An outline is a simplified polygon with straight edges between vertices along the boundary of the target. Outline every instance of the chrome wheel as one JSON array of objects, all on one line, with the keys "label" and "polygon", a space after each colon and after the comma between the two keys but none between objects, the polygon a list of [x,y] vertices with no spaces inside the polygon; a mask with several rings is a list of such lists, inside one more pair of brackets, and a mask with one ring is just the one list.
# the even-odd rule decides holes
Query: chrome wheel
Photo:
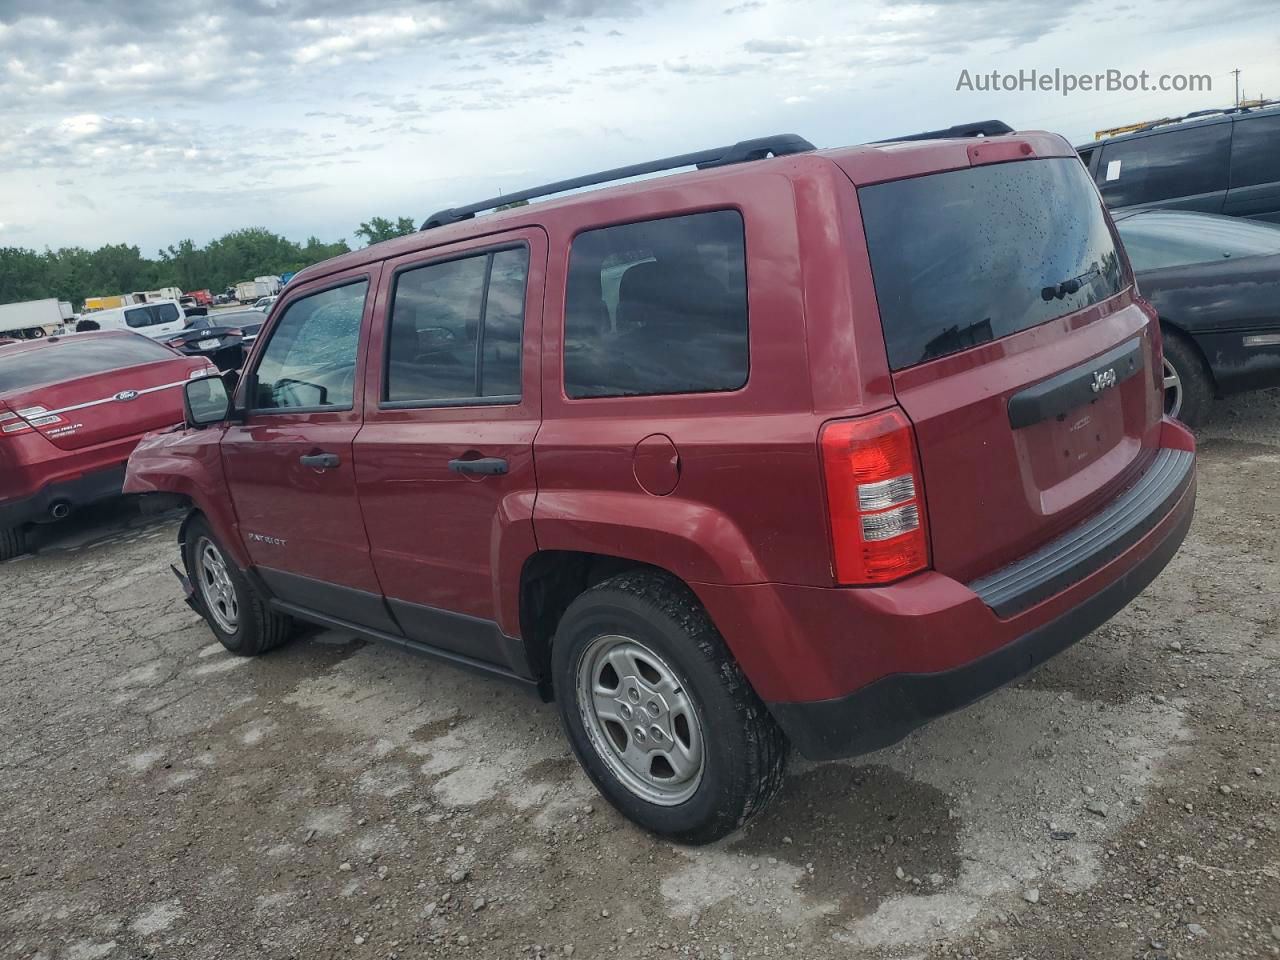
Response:
[{"label": "chrome wheel", "polygon": [[690,799],[701,782],[705,765],[703,732],[695,703],[670,665],[652,650],[634,639],[608,634],[593,640],[582,653],[577,665],[577,692],[579,712],[595,751],[618,780],[640,798],[659,805],[673,806]]},{"label": "chrome wheel", "polygon": [[1178,417],[1182,407],[1183,397],[1183,386],[1180,376],[1168,359],[1163,358],[1163,385],[1164,391],[1165,413],[1174,418]]},{"label": "chrome wheel", "polygon": [[221,552],[213,542],[206,538],[201,538],[196,547],[196,572],[202,600],[217,626],[227,634],[235,634],[238,627],[238,603],[235,587],[231,579]]}]

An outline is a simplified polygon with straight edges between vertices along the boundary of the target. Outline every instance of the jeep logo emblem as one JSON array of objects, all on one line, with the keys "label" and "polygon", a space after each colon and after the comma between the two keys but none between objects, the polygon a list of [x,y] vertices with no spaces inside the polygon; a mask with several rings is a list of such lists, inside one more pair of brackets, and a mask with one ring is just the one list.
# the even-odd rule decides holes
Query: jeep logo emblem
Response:
[{"label": "jeep logo emblem", "polygon": [[1104,390],[1115,386],[1117,382],[1117,378],[1114,368],[1109,368],[1105,370],[1095,372],[1092,379],[1091,388],[1094,393],[1099,393]]},{"label": "jeep logo emblem", "polygon": [[124,390],[116,394],[113,399],[116,401],[125,402],[135,399],[139,395],[137,390]]}]

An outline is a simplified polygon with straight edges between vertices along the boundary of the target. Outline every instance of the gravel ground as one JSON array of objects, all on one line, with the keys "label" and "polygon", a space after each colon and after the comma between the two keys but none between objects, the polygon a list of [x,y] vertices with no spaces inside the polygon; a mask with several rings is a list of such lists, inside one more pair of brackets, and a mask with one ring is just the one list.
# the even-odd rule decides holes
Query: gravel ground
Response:
[{"label": "gravel ground", "polygon": [[1280,613],[1280,391],[1222,403],[1202,435],[1198,517],[1183,550],[1159,579],[1119,616],[1031,678],[874,755],[824,766],[794,762],[781,797],[744,832],[702,850],[678,848],[633,829],[596,796],[565,748],[553,709],[510,687],[333,633],[313,633],[258,661],[228,656],[182,602],[167,565],[177,560],[173,517],[145,520],[98,513],[65,527],[35,555],[0,566],[0,812],[0,958],[125,958],[710,957],[1200,958],[1280,956]]}]

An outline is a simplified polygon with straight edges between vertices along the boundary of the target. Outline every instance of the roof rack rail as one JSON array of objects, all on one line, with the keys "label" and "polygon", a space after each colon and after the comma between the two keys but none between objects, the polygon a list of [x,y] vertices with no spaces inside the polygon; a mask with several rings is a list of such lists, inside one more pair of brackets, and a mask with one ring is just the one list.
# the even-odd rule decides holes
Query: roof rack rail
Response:
[{"label": "roof rack rail", "polygon": [[1226,108],[1216,108],[1204,109],[1188,113],[1182,116],[1163,118],[1138,126],[1134,132],[1141,132],[1162,126],[1210,116],[1229,115],[1244,111],[1237,107],[1230,107]]},{"label": "roof rack rail", "polygon": [[1095,141],[1131,133],[1146,132],[1161,127],[1210,116],[1229,115],[1240,113],[1248,113],[1255,109],[1271,107],[1280,104],[1280,100],[1257,99],[1250,101],[1243,101],[1237,106],[1204,109],[1177,116],[1167,117],[1095,131]]},{"label": "roof rack rail", "polygon": [[663,158],[643,163],[621,167],[556,182],[436,212],[422,224],[421,231],[473,218],[475,214],[504,205],[516,203],[580,188],[687,166],[704,169],[805,152],[817,149],[809,141],[795,134],[783,134],[741,141],[733,145]]},{"label": "roof rack rail", "polygon": [[923,140],[993,136],[1014,133],[1014,129],[1004,122],[997,120],[988,120],[956,125],[951,127],[873,141],[873,143],[885,143]]}]

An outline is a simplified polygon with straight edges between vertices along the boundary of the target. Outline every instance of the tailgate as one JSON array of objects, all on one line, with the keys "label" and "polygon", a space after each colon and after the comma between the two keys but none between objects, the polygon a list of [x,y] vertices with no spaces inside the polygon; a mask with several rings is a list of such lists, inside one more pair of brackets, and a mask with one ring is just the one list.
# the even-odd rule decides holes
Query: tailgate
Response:
[{"label": "tailgate", "polygon": [[1156,321],[1135,294],[1095,187],[1077,158],[1049,158],[978,166],[861,188],[859,197],[896,399],[914,424],[921,462],[934,568],[965,583],[1020,558],[1100,509],[1136,478],[1155,453],[1162,414]]},{"label": "tailgate", "polygon": [[1162,407],[1154,375],[1155,349],[1150,318],[1136,303],[1073,331],[1061,322],[1013,336],[1012,342],[980,348],[893,375],[898,400],[915,426],[923,473],[934,567],[964,583],[1023,556],[1100,509],[1143,467],[1158,444]]},{"label": "tailgate", "polygon": [[193,370],[205,366],[202,362],[177,358],[34,387],[23,392],[6,396],[5,403],[52,443],[64,450],[75,450],[174,425],[183,420],[183,385]]}]

